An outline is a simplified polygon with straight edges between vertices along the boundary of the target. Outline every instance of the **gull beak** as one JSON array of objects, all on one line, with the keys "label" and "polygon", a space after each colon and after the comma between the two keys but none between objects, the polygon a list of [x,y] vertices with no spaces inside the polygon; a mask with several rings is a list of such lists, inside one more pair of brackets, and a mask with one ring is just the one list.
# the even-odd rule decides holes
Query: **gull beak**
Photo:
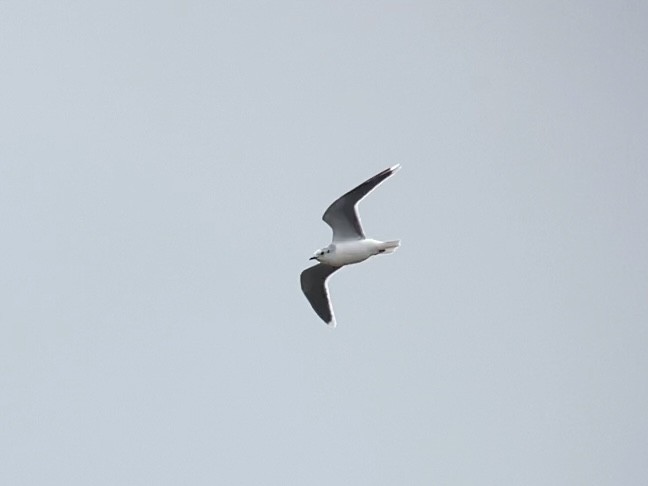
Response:
[{"label": "gull beak", "polygon": [[316,260],[318,259],[314,256],[312,257],[310,257],[309,260]]}]

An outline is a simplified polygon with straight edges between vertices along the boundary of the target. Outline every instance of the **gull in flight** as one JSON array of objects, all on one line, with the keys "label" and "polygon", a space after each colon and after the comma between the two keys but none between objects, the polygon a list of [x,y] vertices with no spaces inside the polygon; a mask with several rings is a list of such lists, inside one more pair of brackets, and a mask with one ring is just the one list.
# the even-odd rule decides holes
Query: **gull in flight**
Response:
[{"label": "gull in flight", "polygon": [[384,242],[366,237],[363,230],[357,208],[358,203],[370,192],[399,169],[400,165],[398,164],[377,174],[342,196],[331,204],[324,213],[322,218],[333,230],[332,243],[326,247],[316,251],[310,259],[319,261],[319,263],[303,271],[300,276],[301,288],[312,307],[319,317],[331,327],[335,327],[336,323],[329,296],[327,285],[327,278],[343,266],[361,262],[374,255],[392,253],[400,246],[400,240],[396,240]]}]

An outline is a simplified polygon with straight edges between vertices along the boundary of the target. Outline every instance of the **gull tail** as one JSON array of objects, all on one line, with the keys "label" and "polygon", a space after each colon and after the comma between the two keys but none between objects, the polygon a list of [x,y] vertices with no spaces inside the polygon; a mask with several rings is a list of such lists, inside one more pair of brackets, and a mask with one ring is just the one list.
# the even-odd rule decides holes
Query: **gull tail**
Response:
[{"label": "gull tail", "polygon": [[387,253],[392,253],[397,250],[400,245],[400,240],[391,240],[393,241],[389,241],[380,243],[379,248],[379,252],[384,254]]}]

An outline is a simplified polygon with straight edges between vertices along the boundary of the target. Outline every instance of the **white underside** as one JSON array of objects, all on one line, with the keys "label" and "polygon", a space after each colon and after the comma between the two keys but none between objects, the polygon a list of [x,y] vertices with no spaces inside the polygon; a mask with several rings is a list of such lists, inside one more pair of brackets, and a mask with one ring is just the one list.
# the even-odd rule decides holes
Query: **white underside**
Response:
[{"label": "white underside", "polygon": [[382,253],[392,253],[398,248],[399,242],[397,241],[384,242],[372,239],[365,239],[363,240],[355,240],[335,242],[335,249],[329,253],[319,256],[318,260],[323,263],[334,266],[342,266],[361,262],[374,255]]}]

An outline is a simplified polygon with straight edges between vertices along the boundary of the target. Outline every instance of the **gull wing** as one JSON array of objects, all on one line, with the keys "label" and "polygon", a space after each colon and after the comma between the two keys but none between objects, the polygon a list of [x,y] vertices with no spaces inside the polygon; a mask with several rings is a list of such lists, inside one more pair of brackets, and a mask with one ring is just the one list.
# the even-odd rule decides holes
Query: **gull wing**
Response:
[{"label": "gull wing", "polygon": [[324,213],[322,219],[333,229],[333,242],[339,241],[364,239],[365,237],[357,210],[357,204],[370,192],[381,183],[393,174],[401,167],[398,164],[390,168],[384,170],[356,187],[339,198],[330,205]]},{"label": "gull wing", "polygon": [[340,268],[320,263],[303,271],[300,276],[301,288],[312,307],[321,319],[333,327],[336,325],[327,287],[326,281],[330,275]]}]

